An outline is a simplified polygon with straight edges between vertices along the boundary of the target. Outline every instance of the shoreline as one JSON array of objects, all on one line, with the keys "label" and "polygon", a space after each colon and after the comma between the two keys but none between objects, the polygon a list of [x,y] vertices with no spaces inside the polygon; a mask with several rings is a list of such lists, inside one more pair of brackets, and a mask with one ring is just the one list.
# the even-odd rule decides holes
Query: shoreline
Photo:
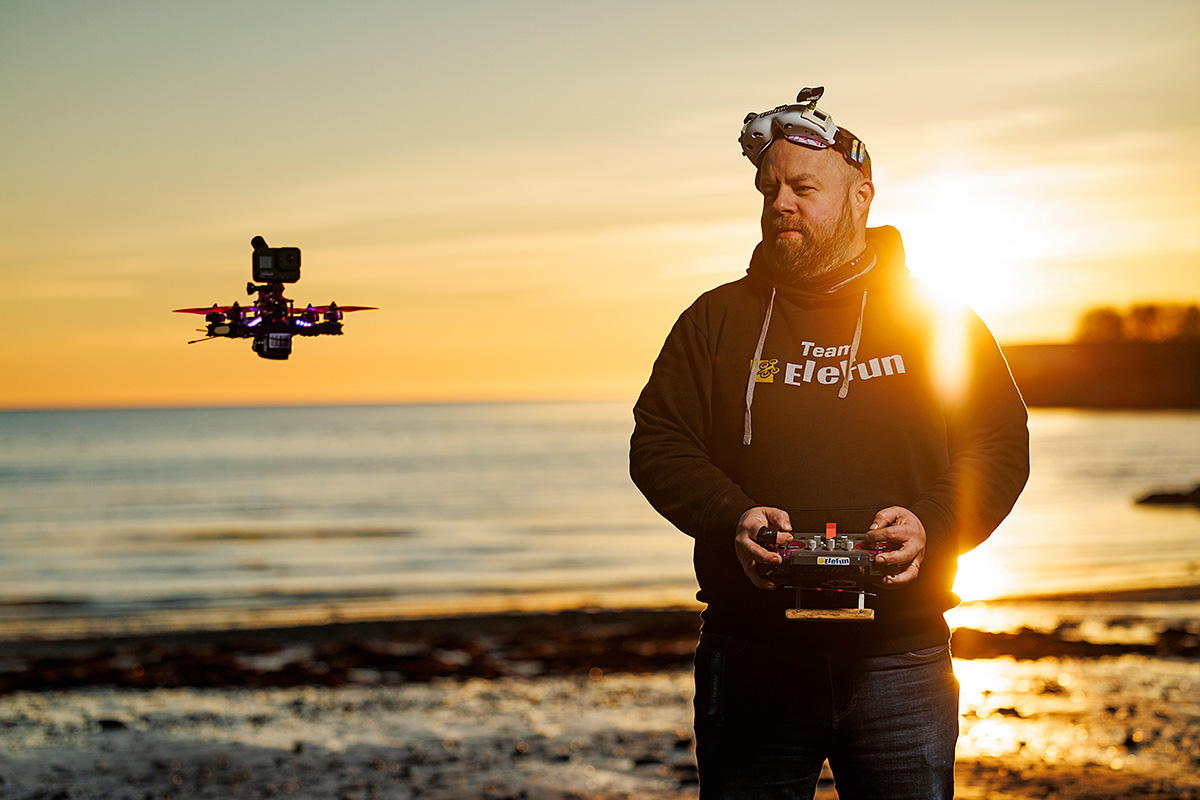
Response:
[{"label": "shoreline", "polygon": [[[623,673],[642,674],[689,668],[700,629],[699,606],[624,608],[586,607],[556,610],[485,612],[385,619],[339,620],[300,624],[109,633],[65,637],[29,636],[0,640],[0,695],[20,691],[45,691],[95,686],[138,688],[181,687],[259,687],[397,685],[435,681]],[[1035,598],[1025,597],[968,603],[951,612],[952,650],[956,659],[1108,658],[1127,655],[1200,660],[1200,587],[1189,586]]]},{"label": "shoreline", "polygon": [[[698,615],[704,606],[693,599],[695,587],[685,590],[666,589],[601,592],[591,591],[559,591],[518,595],[489,595],[478,598],[431,601],[368,601],[306,606],[230,609],[195,609],[188,612],[168,611],[106,616],[98,615],[0,615],[0,645],[41,641],[51,642],[144,636],[171,636],[191,633],[249,631],[339,625],[392,623],[421,625],[429,621],[491,617],[554,615],[573,612],[634,613],[688,611]],[[1184,585],[1172,584],[1102,590],[1010,595],[980,600],[964,600],[959,607],[983,604],[1018,607],[1046,604],[1134,604],[1200,602],[1200,583]],[[31,601],[0,602],[0,610],[54,608],[58,603],[41,604]]]}]

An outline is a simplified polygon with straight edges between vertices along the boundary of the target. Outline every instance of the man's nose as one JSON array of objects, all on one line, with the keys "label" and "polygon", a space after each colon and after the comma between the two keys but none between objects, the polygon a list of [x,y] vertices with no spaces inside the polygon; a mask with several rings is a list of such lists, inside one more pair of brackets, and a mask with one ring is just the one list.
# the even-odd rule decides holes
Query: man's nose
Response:
[{"label": "man's nose", "polygon": [[772,202],[772,208],[776,213],[783,214],[795,213],[797,209],[796,198],[790,187],[784,185],[779,187]]}]

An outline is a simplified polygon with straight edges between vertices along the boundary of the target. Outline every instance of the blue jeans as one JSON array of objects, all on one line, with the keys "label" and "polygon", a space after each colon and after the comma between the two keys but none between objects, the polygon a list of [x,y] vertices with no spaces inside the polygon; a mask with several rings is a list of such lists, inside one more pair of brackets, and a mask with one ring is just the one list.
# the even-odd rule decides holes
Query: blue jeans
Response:
[{"label": "blue jeans", "polygon": [[695,723],[701,799],[812,799],[823,763],[828,759],[841,800],[952,799],[954,754],[958,733],[958,684],[953,674],[948,645],[888,656],[857,656],[827,652],[787,652],[770,643],[705,633],[697,646],[695,669]]}]

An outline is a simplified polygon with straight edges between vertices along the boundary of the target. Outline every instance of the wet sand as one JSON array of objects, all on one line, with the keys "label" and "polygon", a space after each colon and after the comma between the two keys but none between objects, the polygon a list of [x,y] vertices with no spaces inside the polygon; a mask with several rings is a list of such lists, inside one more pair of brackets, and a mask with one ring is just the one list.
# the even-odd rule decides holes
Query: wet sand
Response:
[{"label": "wet sand", "polygon": [[[694,798],[697,792],[690,728],[690,656],[697,622],[691,609],[497,616],[230,632],[186,633],[120,640],[30,641],[0,643],[0,797],[11,798],[470,798]],[[1051,631],[956,631],[956,669],[962,688],[958,798],[1200,798],[1200,667],[1194,633],[1169,623],[1155,636],[1087,642],[1071,624]],[[837,797],[831,780],[826,779],[817,797]],[[1112,620],[1119,633],[1129,620]]]}]

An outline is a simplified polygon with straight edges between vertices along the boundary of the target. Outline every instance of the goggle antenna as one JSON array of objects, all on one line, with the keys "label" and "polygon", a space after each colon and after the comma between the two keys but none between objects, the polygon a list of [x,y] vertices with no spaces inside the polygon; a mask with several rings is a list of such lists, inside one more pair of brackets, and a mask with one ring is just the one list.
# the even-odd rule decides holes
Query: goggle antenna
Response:
[{"label": "goggle antenna", "polygon": [[804,88],[797,94],[796,102],[800,104],[807,104],[813,106],[820,100],[824,92],[824,86],[812,88]]}]

